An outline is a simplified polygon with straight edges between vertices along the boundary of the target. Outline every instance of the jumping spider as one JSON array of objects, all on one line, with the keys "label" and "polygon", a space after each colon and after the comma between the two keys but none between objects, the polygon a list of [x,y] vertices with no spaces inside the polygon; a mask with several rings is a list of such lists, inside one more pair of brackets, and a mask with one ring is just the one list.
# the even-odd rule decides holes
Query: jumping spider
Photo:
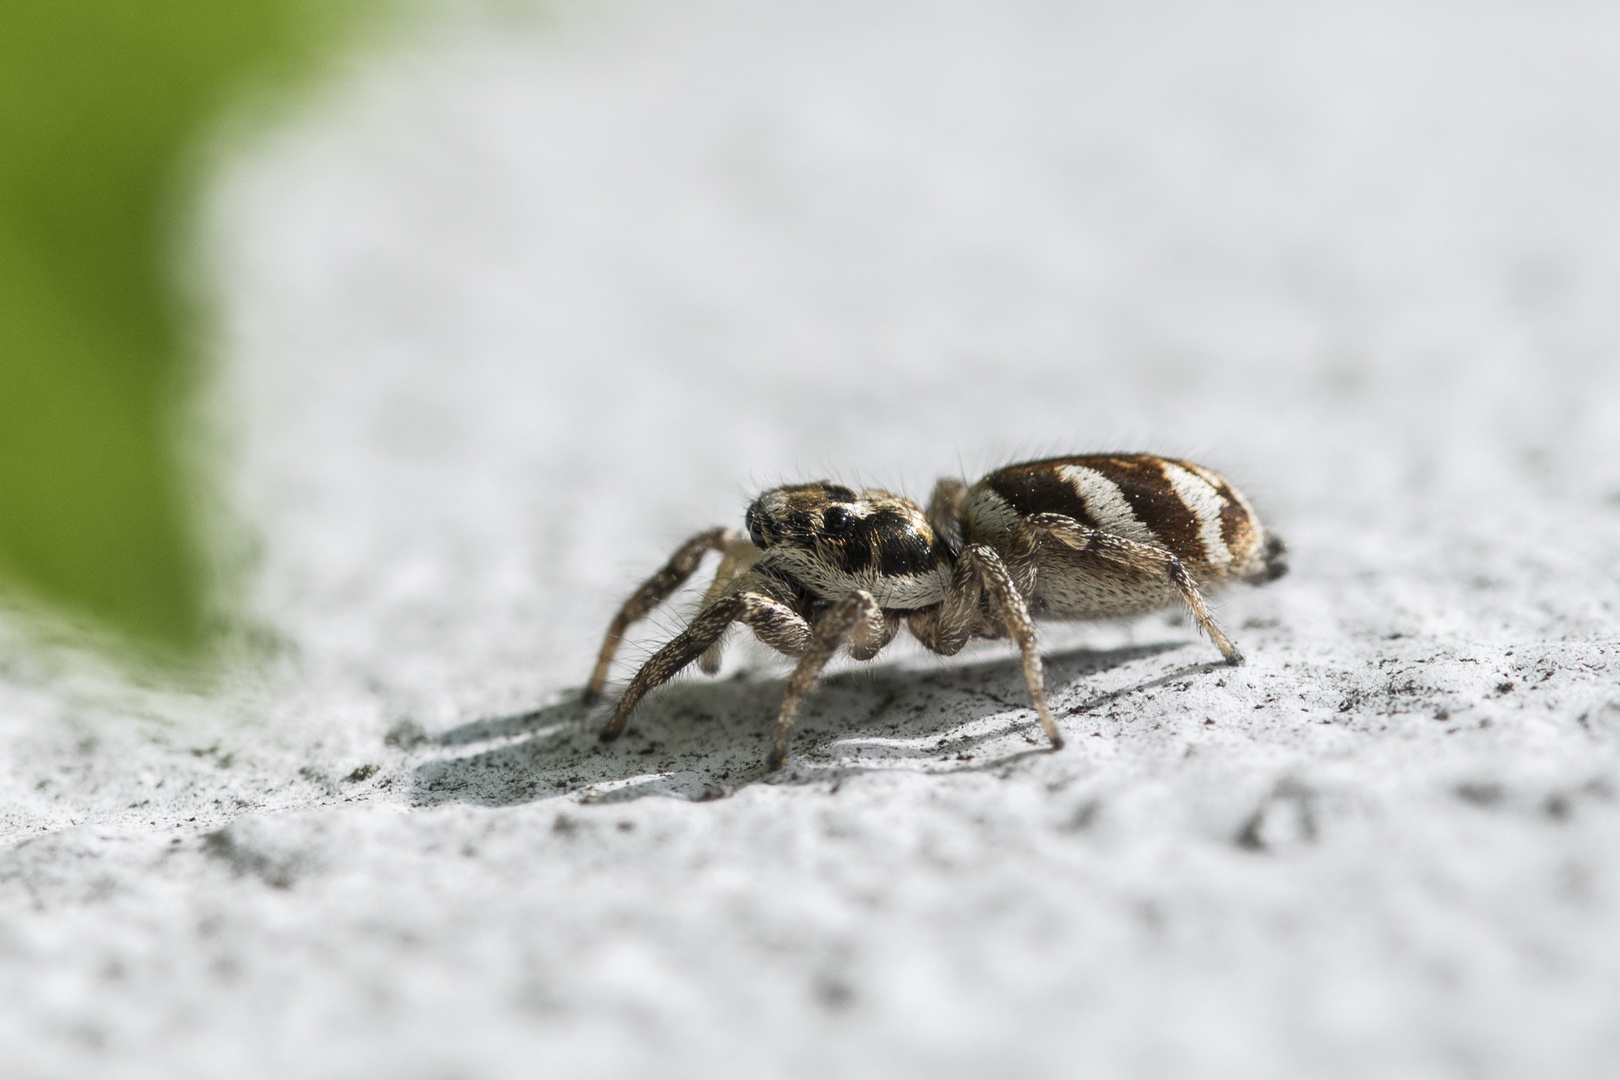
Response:
[{"label": "jumping spider", "polygon": [[783,764],[800,700],[840,646],[857,660],[870,660],[895,637],[903,621],[925,648],[953,656],[971,639],[1011,637],[1020,649],[1029,696],[1054,749],[1064,744],[1046,700],[1032,616],[1075,621],[1140,615],[1184,603],[1229,664],[1241,664],[1243,657],[1213,620],[1202,597],[1238,580],[1260,585],[1286,574],[1283,542],[1263,526],[1244,497],[1221,476],[1197,464],[1146,454],[1109,454],[1056,458],[1008,466],[967,487],[955,478],[938,481],[926,512],[903,496],[824,481],[773,488],[756,498],[746,513],[747,536],[723,527],[693,536],[625,602],[608,629],[584,699],[599,698],[622,634],[690,577],[707,551],[721,552],[720,566],[695,619],[639,669],[602,732],[603,741],[617,737],[643,696],[696,660],[709,675],[718,671],[723,637],[733,622],[744,622],[761,642],[799,662],[788,681],[768,759],[770,768]]}]

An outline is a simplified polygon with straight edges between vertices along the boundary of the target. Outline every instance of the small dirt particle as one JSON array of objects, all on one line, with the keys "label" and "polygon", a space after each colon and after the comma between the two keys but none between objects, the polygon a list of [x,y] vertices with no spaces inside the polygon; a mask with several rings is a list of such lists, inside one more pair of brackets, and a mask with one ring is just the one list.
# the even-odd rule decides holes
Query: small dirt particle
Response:
[{"label": "small dirt particle", "polygon": [[1495,781],[1465,781],[1455,786],[1454,793],[1461,799],[1480,807],[1490,807],[1501,803],[1506,793],[1503,785]]},{"label": "small dirt particle", "polygon": [[846,1009],[853,1004],[856,996],[854,989],[847,980],[838,976],[825,975],[816,979],[814,989],[816,999],[825,1008],[836,1011]]},{"label": "small dirt particle", "polygon": [[399,721],[390,728],[383,740],[386,746],[397,749],[411,749],[427,741],[426,733],[422,726],[413,720],[407,718]]}]

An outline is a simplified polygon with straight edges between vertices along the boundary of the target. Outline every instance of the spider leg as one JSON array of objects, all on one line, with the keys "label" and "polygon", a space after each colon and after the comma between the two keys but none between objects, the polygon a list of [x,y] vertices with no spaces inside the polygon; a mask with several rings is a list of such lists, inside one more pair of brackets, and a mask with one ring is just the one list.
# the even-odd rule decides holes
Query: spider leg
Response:
[{"label": "spider leg", "polygon": [[599,699],[606,682],[609,668],[627,627],[644,617],[655,607],[669,596],[695,572],[704,554],[709,550],[724,551],[737,540],[738,531],[728,528],[716,528],[694,536],[685,542],[659,571],[642,583],[626,601],[613,619],[603,641],[595,667],[582,697],[587,704]]},{"label": "spider leg", "polygon": [[[757,560],[761,552],[748,538],[735,539],[725,550],[715,575],[703,599],[702,607],[706,608],[721,597],[734,581],[749,570]],[[710,676],[719,672],[726,633],[721,636],[703,652],[699,662],[699,669]]]},{"label": "spider leg", "polygon": [[944,600],[930,607],[910,612],[907,616],[907,625],[913,635],[928,649],[943,656],[955,656],[973,636],[999,637],[1003,631],[995,623],[985,624],[986,614],[983,603],[983,583],[976,564],[958,558],[953,568],[952,579]]},{"label": "spider leg", "polygon": [[1020,535],[1013,545],[1021,553],[1027,550],[1031,580],[1034,572],[1035,551],[1042,537],[1049,536],[1075,550],[1091,553],[1136,569],[1162,573],[1170,580],[1202,629],[1220,651],[1227,663],[1235,666],[1244,663],[1244,657],[1213,619],[1196,584],[1179,558],[1163,548],[1130,540],[1084,526],[1066,515],[1051,513],[1030,515],[1020,527]]},{"label": "spider leg", "polygon": [[689,626],[651,657],[636,674],[600,735],[603,741],[610,741],[621,733],[632,711],[647,692],[667,681],[697,658],[720,638],[735,620],[746,624],[763,643],[789,656],[802,656],[810,645],[812,637],[811,627],[806,620],[791,608],[775,599],[754,591],[741,591],[721,598],[701,611]]},{"label": "spider leg", "polygon": [[785,762],[792,730],[802,699],[828,661],[848,638],[857,635],[866,640],[877,640],[893,633],[887,630],[888,621],[871,593],[858,589],[833,606],[817,621],[806,650],[788,681],[784,698],[780,708],[767,763],[773,770]]},{"label": "spider leg", "polygon": [[879,619],[858,619],[848,636],[846,643],[848,653],[853,659],[864,661],[872,659],[895,638],[901,625],[899,614],[885,611]]},{"label": "spider leg", "polygon": [[942,478],[935,485],[926,513],[927,521],[935,533],[953,553],[962,547],[960,512],[961,505],[967,486],[960,480],[953,478]]},{"label": "spider leg", "polygon": [[1060,749],[1065,744],[1044,695],[1044,668],[1038,651],[1035,627],[1026,603],[1005,564],[992,547],[976,544],[965,548],[959,560],[974,570],[1004,622],[1007,633],[1017,645],[1021,654],[1023,670],[1030,697],[1053,748]]}]

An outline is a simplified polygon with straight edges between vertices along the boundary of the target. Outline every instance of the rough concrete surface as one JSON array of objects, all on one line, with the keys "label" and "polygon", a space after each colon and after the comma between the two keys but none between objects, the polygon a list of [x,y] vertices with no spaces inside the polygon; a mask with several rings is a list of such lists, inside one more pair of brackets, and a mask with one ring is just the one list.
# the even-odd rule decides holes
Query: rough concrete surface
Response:
[{"label": "rough concrete surface", "polygon": [[[882,2],[580,6],[529,23],[499,11],[454,15],[357,62],[295,120],[240,146],[218,173],[197,277],[219,298],[218,370],[204,407],[232,523],[221,530],[249,585],[227,675],[205,693],[140,684],[15,618],[0,639],[0,1046],[7,1076],[484,1078],[543,1076],[1605,1077],[1620,1073],[1620,71],[1620,7],[1599,3],[917,4]],[[620,742],[603,749],[577,696],[612,609],[687,534],[738,519],[750,493],[777,481],[833,476],[925,496],[933,481],[1048,452],[1140,448],[1195,458],[1231,475],[1292,546],[1292,575],[1217,603],[1249,664],[1229,669],[1183,618],[1044,628],[1049,684],[1069,747],[1047,753],[1004,642],[942,660],[902,642],[873,664],[844,663],[808,700],[788,768],[760,766],[785,664],[738,640],[719,679],[687,678],[649,700]],[[633,634],[619,680],[691,611],[692,590]]]}]

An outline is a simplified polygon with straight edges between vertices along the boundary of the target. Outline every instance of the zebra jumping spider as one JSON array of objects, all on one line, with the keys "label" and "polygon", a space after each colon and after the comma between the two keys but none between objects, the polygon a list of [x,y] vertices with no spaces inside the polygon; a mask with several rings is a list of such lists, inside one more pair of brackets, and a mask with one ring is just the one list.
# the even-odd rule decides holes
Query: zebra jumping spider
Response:
[{"label": "zebra jumping spider", "polygon": [[1033,617],[1079,620],[1137,616],[1184,603],[1229,664],[1241,664],[1243,657],[1209,614],[1203,597],[1237,581],[1261,585],[1286,574],[1285,544],[1263,526],[1244,497],[1216,472],[1189,462],[1146,454],[1103,454],[1048,459],[1004,467],[968,487],[952,478],[938,481],[927,510],[898,494],[822,481],[773,488],[757,497],[746,512],[747,537],[730,528],[715,528],[692,537],[626,601],[610,625],[584,696],[588,703],[599,698],[623,633],[686,582],[710,549],[722,557],[697,616],[641,666],[600,735],[605,742],[619,736],[642,697],[693,662],[710,675],[718,671],[724,636],[734,621],[744,623],[763,644],[799,661],[787,684],[767,761],[772,769],[784,763],[800,702],[825,665],[842,646],[856,660],[872,659],[897,635],[902,622],[927,649],[953,656],[972,638],[1011,638],[1019,648],[1030,699],[1054,750],[1064,743],[1045,696]]}]

